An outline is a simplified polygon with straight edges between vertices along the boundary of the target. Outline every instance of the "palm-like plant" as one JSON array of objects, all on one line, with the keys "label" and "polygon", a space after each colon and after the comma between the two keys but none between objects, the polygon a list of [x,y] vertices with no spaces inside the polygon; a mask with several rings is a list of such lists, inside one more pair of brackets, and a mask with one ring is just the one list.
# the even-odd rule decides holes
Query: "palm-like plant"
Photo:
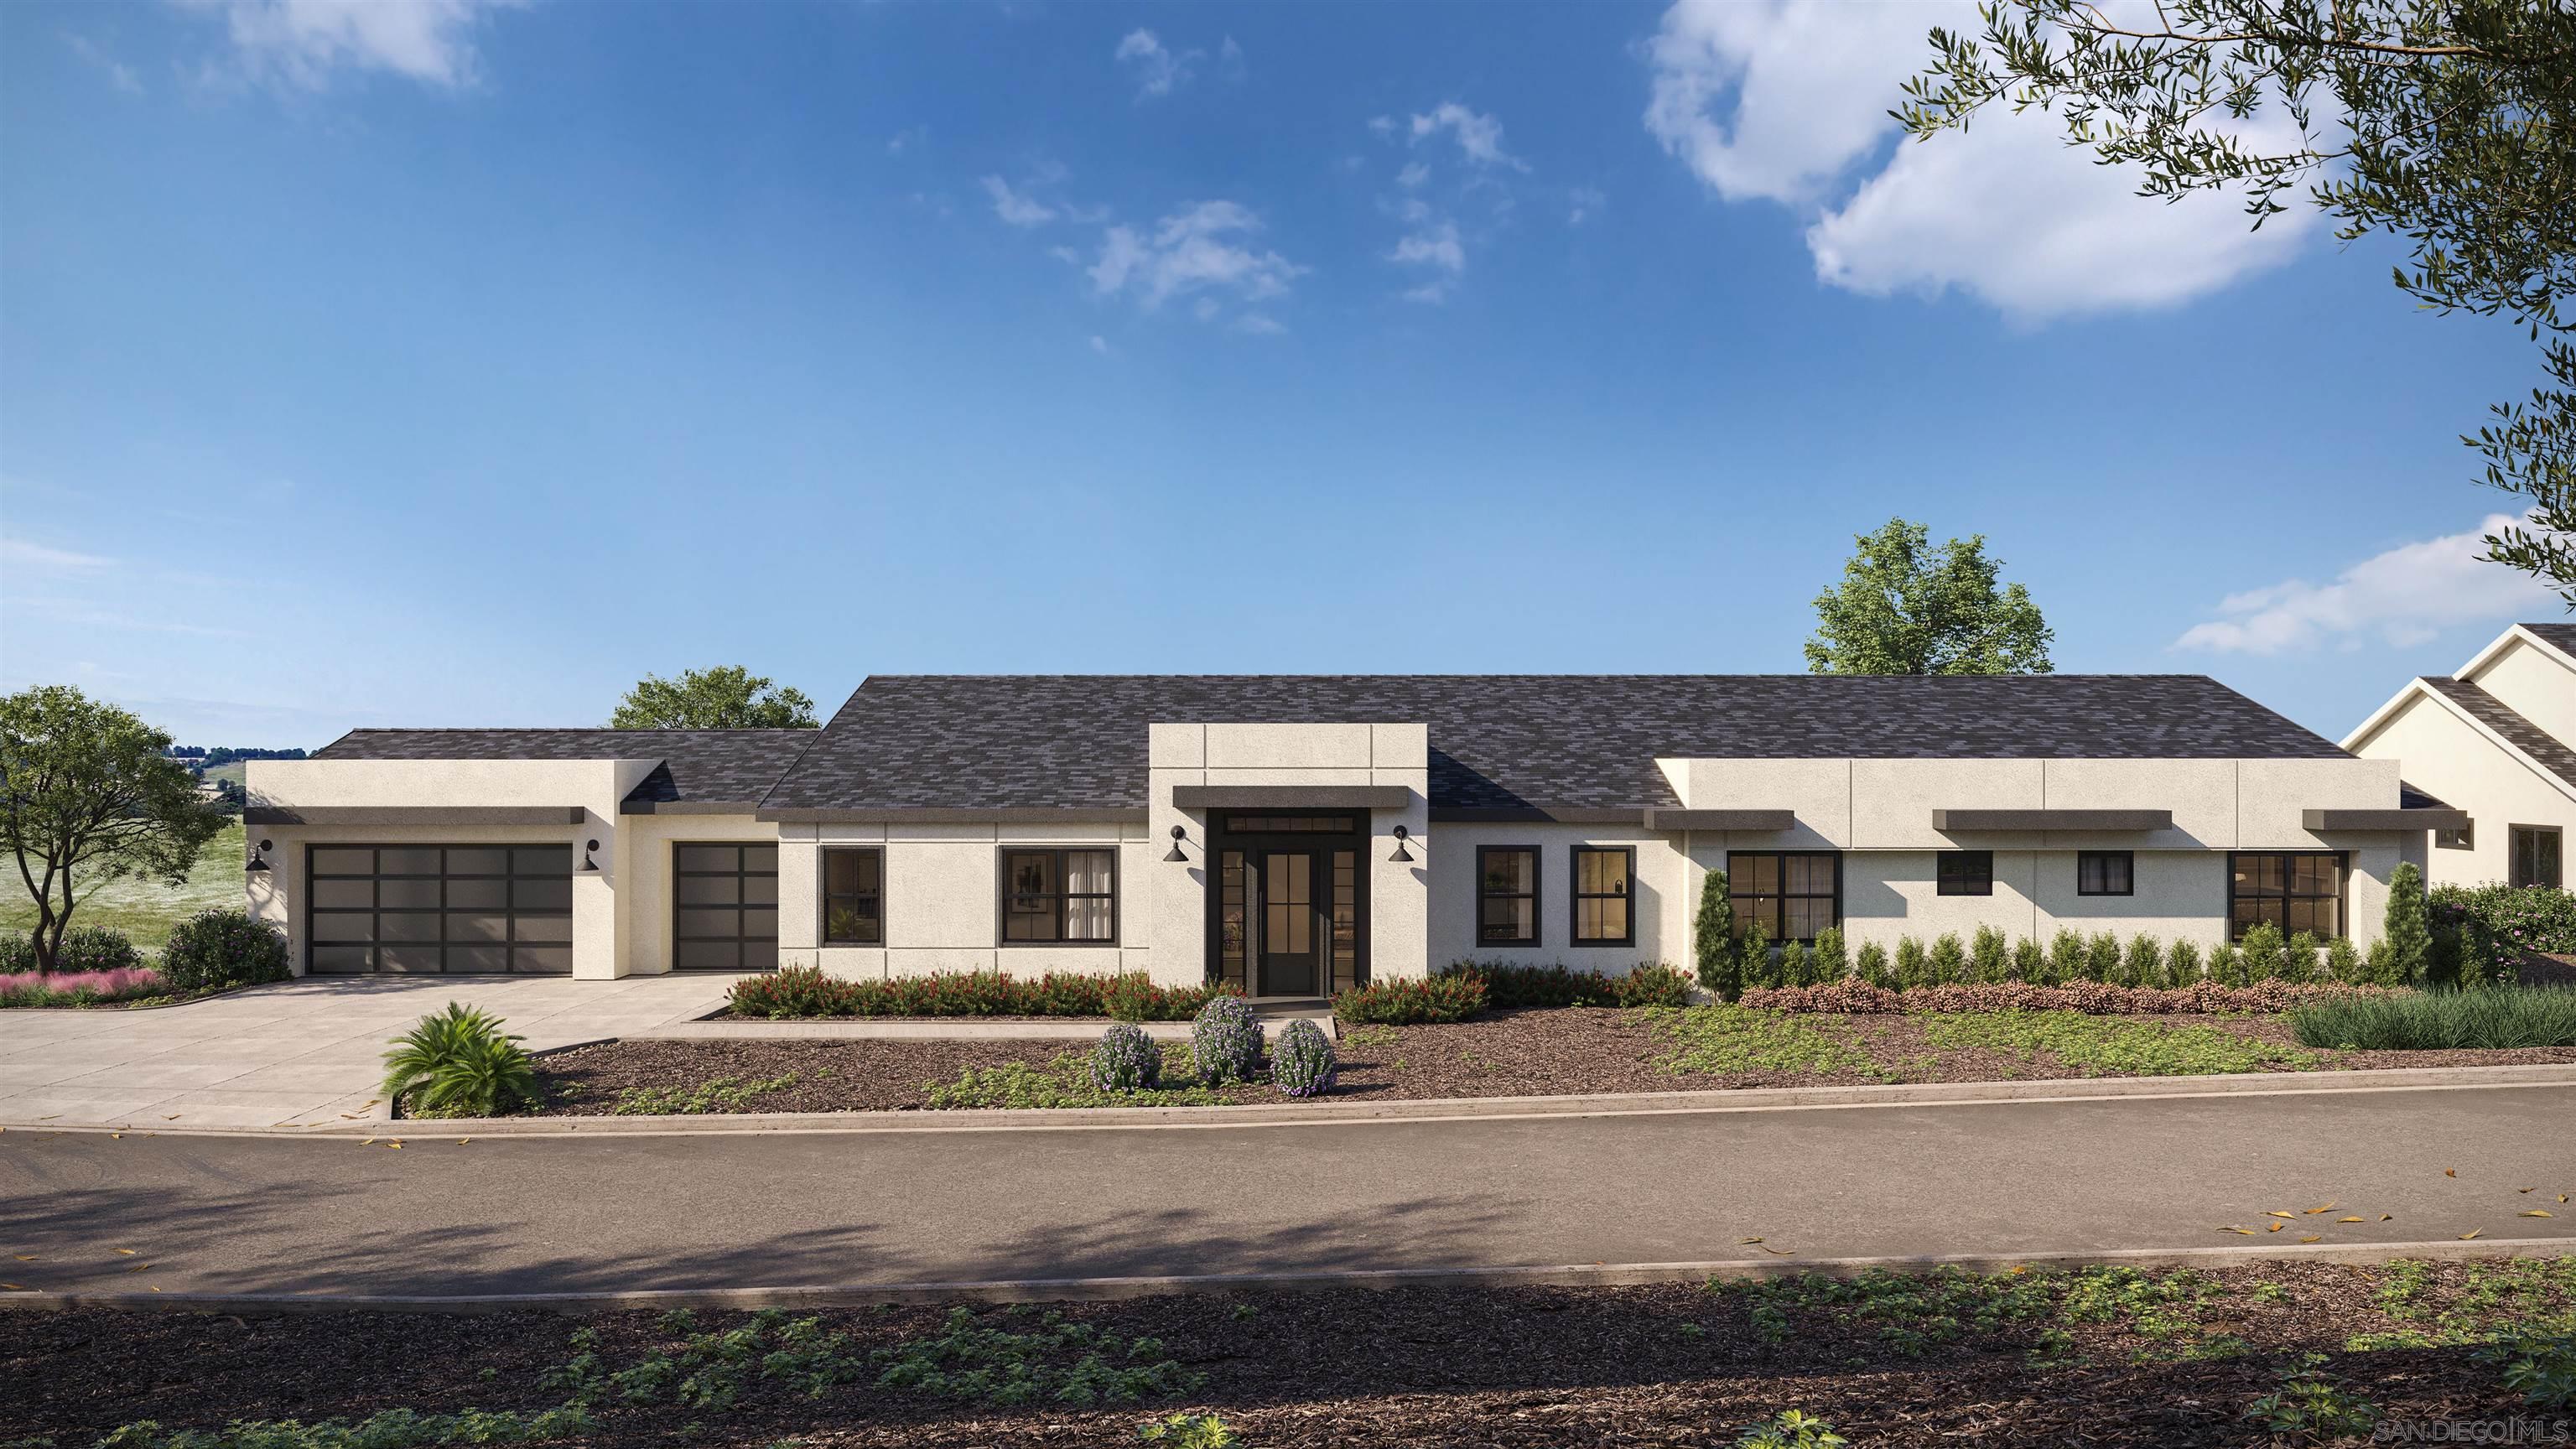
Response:
[{"label": "palm-like plant", "polygon": [[385,1058],[387,1073],[383,1089],[389,1098],[411,1097],[406,1106],[415,1115],[426,1117],[494,1116],[537,1098],[535,1071],[516,1034],[502,1034],[500,1018],[451,1001],[444,1012],[427,1015],[395,1041]]}]

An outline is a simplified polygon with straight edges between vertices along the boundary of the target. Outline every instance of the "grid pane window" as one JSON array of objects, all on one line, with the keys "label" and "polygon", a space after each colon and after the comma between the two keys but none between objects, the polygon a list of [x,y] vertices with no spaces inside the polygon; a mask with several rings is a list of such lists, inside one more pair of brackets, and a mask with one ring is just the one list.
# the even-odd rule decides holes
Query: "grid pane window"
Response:
[{"label": "grid pane window", "polygon": [[1115,942],[1115,852],[1099,850],[1015,850],[1003,852],[1002,891],[1003,941],[1015,944],[1108,943]]},{"label": "grid pane window", "polygon": [[1819,932],[1840,922],[1839,855],[1833,852],[1730,852],[1728,859],[1729,892],[1735,919],[1735,935],[1742,937],[1754,921],[1759,920],[1774,943],[1790,940],[1812,943]]},{"label": "grid pane window", "polygon": [[1479,847],[1479,943],[1489,945],[1536,945],[1539,940],[1538,909],[1538,851],[1529,847]]},{"label": "grid pane window", "polygon": [[2080,896],[2125,896],[2134,894],[2134,858],[2131,852],[2079,852],[2077,858],[2077,891]]},{"label": "grid pane window", "polygon": [[879,849],[830,848],[824,851],[825,943],[831,944],[883,945],[882,885],[883,855]]},{"label": "grid pane window", "polygon": [[1937,894],[1943,896],[1991,896],[1993,892],[1993,859],[1991,851],[1956,851],[1940,853],[1937,864]]},{"label": "grid pane window", "polygon": [[2254,924],[2268,921],[2287,935],[2306,930],[2322,940],[2344,935],[2343,896],[2345,857],[2339,853],[2239,853],[2230,855],[2230,938],[2240,940]]},{"label": "grid pane window", "polygon": [[1573,881],[1572,940],[1577,944],[1633,944],[1633,915],[1631,897],[1634,852],[1627,847],[1607,848],[1576,847],[1573,853]]},{"label": "grid pane window", "polygon": [[686,970],[769,970],[777,965],[777,895],[778,851],[775,845],[691,842],[674,848],[674,967]]},{"label": "grid pane window", "polygon": [[1239,990],[1248,990],[1246,948],[1247,872],[1245,852],[1227,849],[1221,853],[1219,871],[1220,891],[1218,941],[1218,980]]},{"label": "grid pane window", "polygon": [[562,974],[571,971],[571,847],[308,847],[307,931],[309,970],[323,974],[383,972],[448,973],[500,972]]},{"label": "grid pane window", "polygon": [[1358,911],[1358,863],[1356,851],[1332,852],[1331,947],[1332,992],[1338,993],[1361,985],[1357,950],[1359,934]]}]

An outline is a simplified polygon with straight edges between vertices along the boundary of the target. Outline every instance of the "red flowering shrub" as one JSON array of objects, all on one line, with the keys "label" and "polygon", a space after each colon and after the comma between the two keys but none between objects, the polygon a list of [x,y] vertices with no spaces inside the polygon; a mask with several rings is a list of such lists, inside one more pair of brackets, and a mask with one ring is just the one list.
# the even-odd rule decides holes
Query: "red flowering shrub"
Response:
[{"label": "red flowering shrub", "polygon": [[1688,1005],[1691,975],[1665,963],[1641,963],[1617,977],[1598,970],[1574,971],[1561,964],[1542,966],[1481,962],[1464,958],[1440,969],[1436,978],[1472,976],[1483,981],[1487,1005],[1495,1009],[1542,1007],[1599,1006],[1627,1007]]},{"label": "red flowering shrub", "polygon": [[1344,992],[1334,998],[1334,1011],[1340,1020],[1354,1024],[1406,1025],[1427,1022],[1455,1022],[1479,1012],[1489,1004],[1485,980],[1480,975],[1451,971],[1425,979],[1402,979],[1375,983]]}]

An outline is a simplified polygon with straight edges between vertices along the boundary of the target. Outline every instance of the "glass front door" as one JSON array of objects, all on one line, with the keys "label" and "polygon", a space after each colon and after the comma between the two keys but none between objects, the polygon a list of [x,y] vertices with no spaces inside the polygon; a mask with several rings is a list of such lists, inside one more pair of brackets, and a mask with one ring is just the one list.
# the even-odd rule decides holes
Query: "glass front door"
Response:
[{"label": "glass front door", "polygon": [[1310,996],[1318,993],[1319,950],[1325,936],[1317,905],[1317,851],[1283,850],[1262,853],[1260,994],[1274,996]]},{"label": "glass front door", "polygon": [[1209,893],[1210,980],[1257,997],[1318,997],[1366,984],[1367,896],[1361,850],[1362,820],[1349,814],[1265,814],[1221,816],[1217,822]]}]

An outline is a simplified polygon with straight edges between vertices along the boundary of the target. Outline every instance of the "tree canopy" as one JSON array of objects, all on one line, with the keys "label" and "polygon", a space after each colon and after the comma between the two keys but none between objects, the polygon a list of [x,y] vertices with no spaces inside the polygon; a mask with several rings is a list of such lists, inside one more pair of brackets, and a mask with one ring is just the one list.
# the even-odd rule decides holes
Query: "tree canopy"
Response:
[{"label": "tree canopy", "polygon": [[0,698],[0,836],[14,853],[19,874],[39,909],[33,941],[39,972],[51,972],[70,917],[90,888],[121,876],[144,875],[182,884],[201,849],[224,825],[224,815],[201,800],[189,768],[164,753],[173,741],[129,712],[88,698],[69,686],[38,686]]},{"label": "tree canopy", "polygon": [[683,728],[688,729],[779,728],[813,728],[818,725],[811,699],[792,687],[776,686],[770,678],[753,675],[738,665],[684,671],[676,681],[649,674],[625,695],[608,724],[617,729]]},{"label": "tree canopy", "polygon": [[[2166,0],[2152,8],[2106,8],[2090,0],[1992,0],[1975,35],[1932,29],[1933,59],[1892,114],[1918,139],[1966,126],[1993,102],[2057,113],[2071,143],[2143,169],[2142,195],[2172,200],[2197,189],[2241,190],[2253,227],[2301,199],[2336,218],[2344,241],[2384,232],[2410,246],[2410,264],[2395,268],[2395,285],[2430,310],[2510,318],[2542,345],[2541,363],[2553,384],[2495,406],[2487,424],[2462,440],[2484,458],[2480,482],[2523,498],[2526,521],[2486,537],[2486,557],[2541,577],[2576,607],[2576,322],[2567,305],[2576,288],[2576,5],[2554,0]],[[2244,123],[2269,110],[2293,122],[2298,141],[2269,149],[2250,144]]]},{"label": "tree canopy", "polygon": [[1820,626],[1804,648],[1810,672],[1845,674],[1992,674],[2052,672],[2049,648],[2054,635],[2022,584],[1999,585],[2000,561],[1986,557],[1982,534],[1931,548],[1926,527],[1900,518],[1859,537],[1840,584],[1815,599]]}]

